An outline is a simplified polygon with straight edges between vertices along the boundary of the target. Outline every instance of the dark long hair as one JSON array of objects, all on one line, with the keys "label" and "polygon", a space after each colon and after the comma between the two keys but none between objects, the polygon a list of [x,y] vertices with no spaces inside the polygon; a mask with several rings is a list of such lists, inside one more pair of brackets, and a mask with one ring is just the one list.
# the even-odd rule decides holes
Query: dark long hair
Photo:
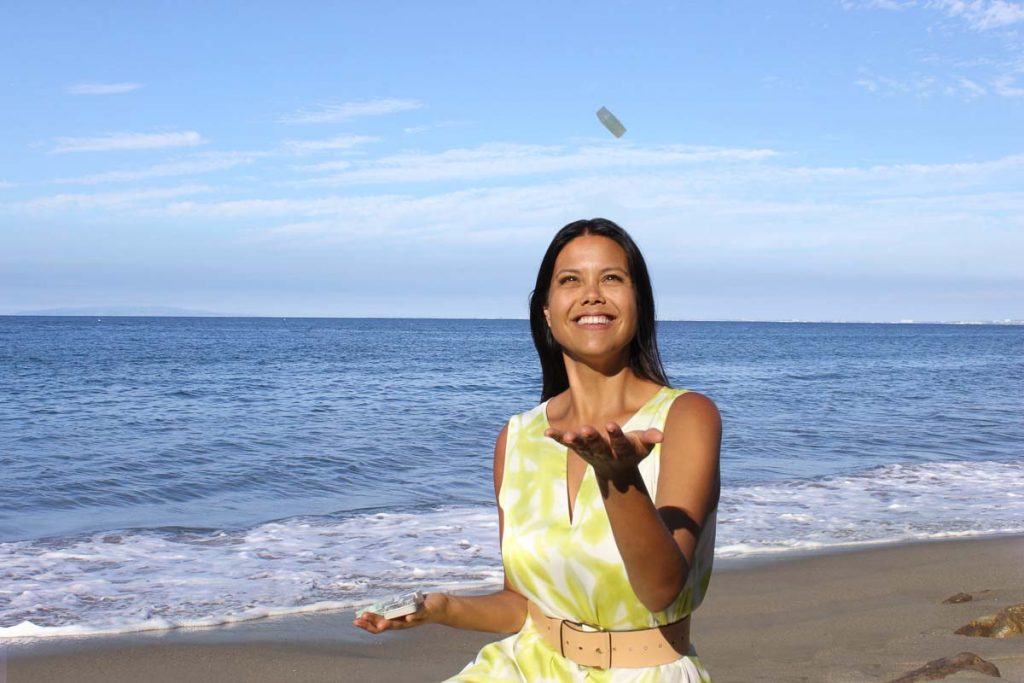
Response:
[{"label": "dark long hair", "polygon": [[669,384],[657,349],[654,298],[646,263],[638,247],[625,230],[612,221],[602,218],[574,221],[564,227],[555,235],[544,256],[538,272],[535,288],[530,296],[530,320],[532,337],[540,360],[543,381],[541,401],[545,401],[567,389],[569,384],[561,347],[554,338],[544,316],[556,259],[563,248],[572,240],[583,235],[595,235],[612,239],[624,250],[636,298],[637,329],[629,350],[629,366],[636,375],[664,386]]}]

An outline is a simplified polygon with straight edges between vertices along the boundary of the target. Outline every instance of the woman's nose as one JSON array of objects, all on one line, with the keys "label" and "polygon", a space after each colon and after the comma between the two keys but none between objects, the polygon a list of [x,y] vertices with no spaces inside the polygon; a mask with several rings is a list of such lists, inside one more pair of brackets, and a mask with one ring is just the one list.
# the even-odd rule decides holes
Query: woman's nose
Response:
[{"label": "woman's nose", "polygon": [[581,303],[603,303],[604,301],[603,293],[602,293],[598,282],[589,282],[591,283],[586,283],[582,295]]}]

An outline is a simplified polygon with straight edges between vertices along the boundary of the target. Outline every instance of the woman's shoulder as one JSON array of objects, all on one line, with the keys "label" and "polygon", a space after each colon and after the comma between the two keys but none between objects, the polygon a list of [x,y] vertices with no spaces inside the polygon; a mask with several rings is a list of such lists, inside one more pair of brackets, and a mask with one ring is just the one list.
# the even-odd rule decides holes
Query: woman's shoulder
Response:
[{"label": "woman's shoulder", "polygon": [[694,409],[717,409],[715,402],[708,396],[700,392],[687,389],[680,389],[669,387],[664,388],[671,394],[673,402],[673,406],[677,405],[690,406]]},{"label": "woman's shoulder", "polygon": [[703,431],[707,430],[721,432],[721,416],[716,404],[710,397],[696,391],[673,389],[674,394],[671,398],[671,403],[666,418],[665,425],[666,431],[670,429],[699,430]]}]

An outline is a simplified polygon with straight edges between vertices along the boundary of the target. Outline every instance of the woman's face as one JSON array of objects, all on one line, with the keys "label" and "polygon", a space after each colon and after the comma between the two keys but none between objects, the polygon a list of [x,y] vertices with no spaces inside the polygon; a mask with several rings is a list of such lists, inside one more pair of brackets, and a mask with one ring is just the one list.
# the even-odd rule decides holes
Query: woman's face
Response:
[{"label": "woman's face", "polygon": [[570,241],[557,256],[544,313],[554,338],[570,357],[604,363],[614,360],[626,362],[629,346],[636,332],[637,321],[635,292],[629,271],[626,253],[613,239],[595,235],[583,235]]}]

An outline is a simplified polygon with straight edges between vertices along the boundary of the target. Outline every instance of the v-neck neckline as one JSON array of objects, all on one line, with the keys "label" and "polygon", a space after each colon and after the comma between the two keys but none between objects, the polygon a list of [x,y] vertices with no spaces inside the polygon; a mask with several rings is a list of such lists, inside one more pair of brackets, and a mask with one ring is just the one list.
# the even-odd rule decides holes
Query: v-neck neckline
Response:
[{"label": "v-neck neckline", "polygon": [[[569,494],[569,473],[568,469],[569,461],[569,447],[558,445],[565,451],[565,462],[564,473],[562,477],[563,489],[562,499],[565,513],[563,519],[567,519],[569,527],[575,527],[579,517],[579,510],[578,505],[581,493],[586,483],[593,475],[593,468],[589,463],[585,463],[583,474],[576,490],[574,499],[570,505]],[[667,387],[662,386],[646,401],[620,426],[623,432],[629,431],[627,428],[639,414],[643,412]],[[545,426],[541,433],[551,426],[547,411],[550,398],[542,404],[542,414]]]}]

